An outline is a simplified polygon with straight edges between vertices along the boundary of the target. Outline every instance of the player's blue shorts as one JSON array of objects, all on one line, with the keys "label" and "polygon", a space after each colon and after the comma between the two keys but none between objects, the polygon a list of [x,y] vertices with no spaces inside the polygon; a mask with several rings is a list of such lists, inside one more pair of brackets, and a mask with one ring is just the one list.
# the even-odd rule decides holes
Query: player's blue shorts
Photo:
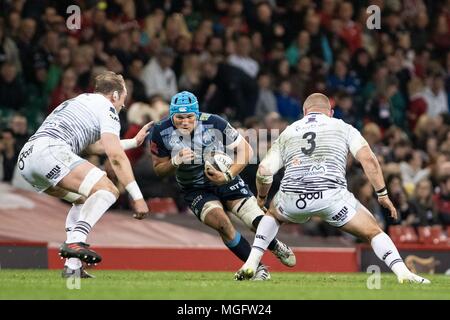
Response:
[{"label": "player's blue shorts", "polygon": [[198,219],[200,220],[200,215],[205,204],[210,201],[220,201],[225,206],[225,201],[234,200],[251,197],[253,194],[248,187],[244,181],[238,176],[234,180],[227,184],[220,186],[213,187],[209,187],[202,189],[198,189],[184,190],[185,194],[184,198],[187,203]]}]

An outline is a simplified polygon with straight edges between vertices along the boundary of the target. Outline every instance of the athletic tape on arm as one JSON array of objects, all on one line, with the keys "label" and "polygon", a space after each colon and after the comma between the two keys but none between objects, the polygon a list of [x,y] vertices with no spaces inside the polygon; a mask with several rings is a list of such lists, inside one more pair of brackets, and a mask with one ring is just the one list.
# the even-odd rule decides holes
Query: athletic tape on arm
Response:
[{"label": "athletic tape on arm", "polygon": [[274,143],[261,163],[260,164],[256,176],[259,181],[264,184],[268,184],[272,183],[273,179],[273,175],[275,175],[283,166],[283,161],[281,156],[280,143],[280,137]]}]

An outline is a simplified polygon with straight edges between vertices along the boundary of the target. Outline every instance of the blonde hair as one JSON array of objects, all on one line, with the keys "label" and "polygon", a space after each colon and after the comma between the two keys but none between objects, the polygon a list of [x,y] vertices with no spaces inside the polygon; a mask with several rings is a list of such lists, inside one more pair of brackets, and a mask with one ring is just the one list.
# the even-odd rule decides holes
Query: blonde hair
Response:
[{"label": "blonde hair", "polygon": [[95,88],[94,93],[100,93],[106,95],[111,93],[117,91],[120,96],[123,92],[125,87],[125,82],[123,76],[115,73],[111,71],[106,71],[96,76],[95,81]]}]

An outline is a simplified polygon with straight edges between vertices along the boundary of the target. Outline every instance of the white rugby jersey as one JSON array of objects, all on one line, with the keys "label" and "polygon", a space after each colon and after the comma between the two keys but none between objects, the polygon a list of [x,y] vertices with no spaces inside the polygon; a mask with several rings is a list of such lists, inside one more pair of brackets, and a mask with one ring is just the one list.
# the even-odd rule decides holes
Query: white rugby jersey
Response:
[{"label": "white rugby jersey", "polygon": [[320,113],[311,113],[287,127],[275,142],[265,158],[273,173],[277,171],[284,166],[285,170],[284,176],[281,182],[280,190],[284,192],[305,193],[322,191],[339,188],[347,188],[346,173],[347,156],[349,151],[355,156],[359,149],[368,144],[360,133],[352,126],[340,120],[332,118]]},{"label": "white rugby jersey", "polygon": [[99,140],[102,133],[110,133],[120,136],[120,123],[118,115],[113,105],[107,98],[100,94],[92,94],[86,93],[64,102],[60,105],[48,116],[34,135],[30,139],[30,141],[41,137],[51,137],[66,142],[74,153],[78,154],[89,145]]}]

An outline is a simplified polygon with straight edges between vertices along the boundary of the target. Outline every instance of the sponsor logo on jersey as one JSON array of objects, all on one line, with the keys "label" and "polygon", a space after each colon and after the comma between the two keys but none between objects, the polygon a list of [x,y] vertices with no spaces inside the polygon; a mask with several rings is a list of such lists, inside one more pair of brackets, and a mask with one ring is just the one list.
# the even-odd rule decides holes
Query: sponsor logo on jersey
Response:
[{"label": "sponsor logo on jersey", "polygon": [[203,196],[202,195],[198,195],[197,198],[196,196],[192,202],[191,207],[196,215],[200,214],[198,213],[199,209],[197,207],[198,203],[203,199]]},{"label": "sponsor logo on jersey", "polygon": [[313,165],[309,170],[309,172],[304,173],[304,176],[309,176],[322,175],[326,174],[327,171],[325,167],[320,165]]},{"label": "sponsor logo on jersey", "polygon": [[382,258],[383,261],[385,261],[387,257],[391,254],[392,254],[392,251],[390,250],[384,254]]},{"label": "sponsor logo on jersey", "polygon": [[230,139],[230,142],[233,142],[238,137],[239,133],[236,129],[235,129],[229,124],[228,124],[224,131],[225,136],[229,139]]},{"label": "sponsor logo on jersey", "polygon": [[202,141],[203,145],[208,146],[215,142],[216,138],[211,132],[213,130],[207,130],[203,132],[202,137]]},{"label": "sponsor logo on jersey", "polygon": [[304,193],[298,194],[299,198],[296,202],[296,204],[297,208],[302,209],[306,208],[307,204],[307,200],[314,200],[323,199],[323,193],[320,191],[321,192]]},{"label": "sponsor logo on jersey", "polygon": [[26,150],[20,153],[18,161],[18,166],[20,170],[23,170],[25,166],[24,159],[28,157],[32,153],[34,144],[31,147]]},{"label": "sponsor logo on jersey", "polygon": [[211,114],[206,113],[202,113],[199,118],[200,121],[205,121],[209,119],[211,115]]},{"label": "sponsor logo on jersey", "polygon": [[119,117],[115,114],[113,114],[109,113],[109,117],[114,120],[118,122],[120,122]]},{"label": "sponsor logo on jersey", "polygon": [[317,122],[316,117],[316,116],[317,115],[313,114],[309,116],[308,116],[306,124],[312,123],[313,122]]},{"label": "sponsor logo on jersey", "polygon": [[50,172],[46,174],[46,178],[50,180],[53,179],[55,179],[59,177],[61,173],[61,169],[59,165],[58,165],[54,167]]},{"label": "sponsor logo on jersey", "polygon": [[344,221],[348,214],[348,209],[345,205],[338,213],[331,218],[332,220],[337,221]]},{"label": "sponsor logo on jersey", "polygon": [[261,234],[256,234],[255,238],[264,240],[265,241],[266,240],[266,236],[260,235]]}]

